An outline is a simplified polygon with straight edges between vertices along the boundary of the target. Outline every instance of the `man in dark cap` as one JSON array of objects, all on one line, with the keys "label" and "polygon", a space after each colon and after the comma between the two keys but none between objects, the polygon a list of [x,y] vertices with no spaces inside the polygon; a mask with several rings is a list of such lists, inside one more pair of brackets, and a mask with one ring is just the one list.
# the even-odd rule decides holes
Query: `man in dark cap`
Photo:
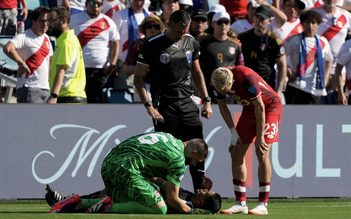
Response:
[{"label": "man in dark cap", "polygon": [[202,9],[199,9],[193,13],[189,32],[192,36],[196,38],[196,37],[206,35],[208,35],[204,33],[208,25],[207,15],[206,11]]},{"label": "man in dark cap", "polygon": [[[256,10],[254,20],[254,28],[239,35],[238,37],[242,44],[242,51],[246,66],[258,73],[268,85],[269,84],[281,97],[286,78],[286,58],[284,48],[281,39],[271,31],[267,29],[269,24],[270,24],[272,15],[271,9],[265,5],[261,5]],[[276,73],[274,67],[277,63],[278,77],[276,81]]]}]

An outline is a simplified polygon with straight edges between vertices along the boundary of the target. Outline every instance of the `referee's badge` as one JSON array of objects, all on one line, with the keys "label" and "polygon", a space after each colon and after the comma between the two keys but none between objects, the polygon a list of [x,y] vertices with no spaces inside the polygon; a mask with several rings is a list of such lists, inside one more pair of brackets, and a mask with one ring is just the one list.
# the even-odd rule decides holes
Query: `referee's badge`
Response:
[{"label": "referee's badge", "polygon": [[167,53],[162,53],[160,57],[160,62],[163,64],[167,64],[170,62],[170,58],[171,59],[169,54]]},{"label": "referee's badge", "polygon": [[235,47],[229,47],[229,53],[233,55],[235,52]]},{"label": "referee's badge", "polygon": [[191,51],[187,51],[186,54],[186,56],[188,63],[191,63],[192,59],[192,52]]},{"label": "referee's badge", "polygon": [[265,51],[266,49],[266,44],[261,44],[260,49],[262,50],[260,51]]}]

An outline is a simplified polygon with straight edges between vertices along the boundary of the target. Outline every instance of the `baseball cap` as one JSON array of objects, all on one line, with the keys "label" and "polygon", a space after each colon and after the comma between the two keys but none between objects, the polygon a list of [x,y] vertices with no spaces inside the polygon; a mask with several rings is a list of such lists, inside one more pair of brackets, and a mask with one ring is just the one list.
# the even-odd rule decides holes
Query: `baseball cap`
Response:
[{"label": "baseball cap", "polygon": [[[162,4],[167,0],[161,0],[161,4]],[[171,0],[174,1],[178,2],[178,0]]]},{"label": "baseball cap", "polygon": [[[305,9],[305,3],[300,0],[295,0],[297,5],[298,9],[303,10]],[[285,4],[286,1],[289,1],[287,0],[283,0],[283,4]]]},{"label": "baseball cap", "polygon": [[225,18],[229,20],[230,20],[230,16],[227,12],[219,11],[221,12],[217,12],[213,17],[212,21],[216,22],[217,21],[223,18]]},{"label": "baseball cap", "polygon": [[192,15],[192,18],[205,18],[207,21],[207,15],[206,11],[202,9],[200,9],[196,10]]},{"label": "baseball cap", "polygon": [[258,4],[256,0],[249,0],[248,3],[249,6],[250,2],[254,8],[256,8],[260,6],[260,4]]},{"label": "baseball cap", "polygon": [[255,15],[260,15],[262,18],[267,19],[272,17],[271,9],[268,7],[270,6],[262,5],[258,7],[255,12]]},{"label": "baseball cap", "polygon": [[221,11],[226,12],[226,8],[222,5],[218,4],[213,4],[210,8],[208,12],[209,13],[216,13]]},{"label": "baseball cap", "polygon": [[193,0],[178,0],[179,4],[184,5],[194,6],[193,5]]}]

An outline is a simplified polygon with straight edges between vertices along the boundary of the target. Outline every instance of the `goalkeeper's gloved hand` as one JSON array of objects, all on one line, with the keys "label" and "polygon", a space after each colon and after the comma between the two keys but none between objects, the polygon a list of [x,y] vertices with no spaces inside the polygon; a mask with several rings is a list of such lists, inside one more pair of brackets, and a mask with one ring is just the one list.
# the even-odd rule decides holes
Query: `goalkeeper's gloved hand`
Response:
[{"label": "goalkeeper's gloved hand", "polygon": [[213,213],[209,210],[202,209],[198,208],[191,208],[190,212],[188,213],[191,214],[211,214]]}]

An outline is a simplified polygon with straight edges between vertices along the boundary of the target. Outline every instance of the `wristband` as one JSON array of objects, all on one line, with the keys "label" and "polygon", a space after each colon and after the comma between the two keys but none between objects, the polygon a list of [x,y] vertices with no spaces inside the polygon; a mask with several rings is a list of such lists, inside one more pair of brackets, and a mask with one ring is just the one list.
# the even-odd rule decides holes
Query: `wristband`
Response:
[{"label": "wristband", "polygon": [[231,127],[233,128],[230,128],[231,136],[231,143],[232,145],[236,145],[238,141],[239,138],[240,140],[240,138],[235,127]]},{"label": "wristband", "polygon": [[51,93],[51,97],[56,98],[58,98],[58,95],[54,93]]}]

